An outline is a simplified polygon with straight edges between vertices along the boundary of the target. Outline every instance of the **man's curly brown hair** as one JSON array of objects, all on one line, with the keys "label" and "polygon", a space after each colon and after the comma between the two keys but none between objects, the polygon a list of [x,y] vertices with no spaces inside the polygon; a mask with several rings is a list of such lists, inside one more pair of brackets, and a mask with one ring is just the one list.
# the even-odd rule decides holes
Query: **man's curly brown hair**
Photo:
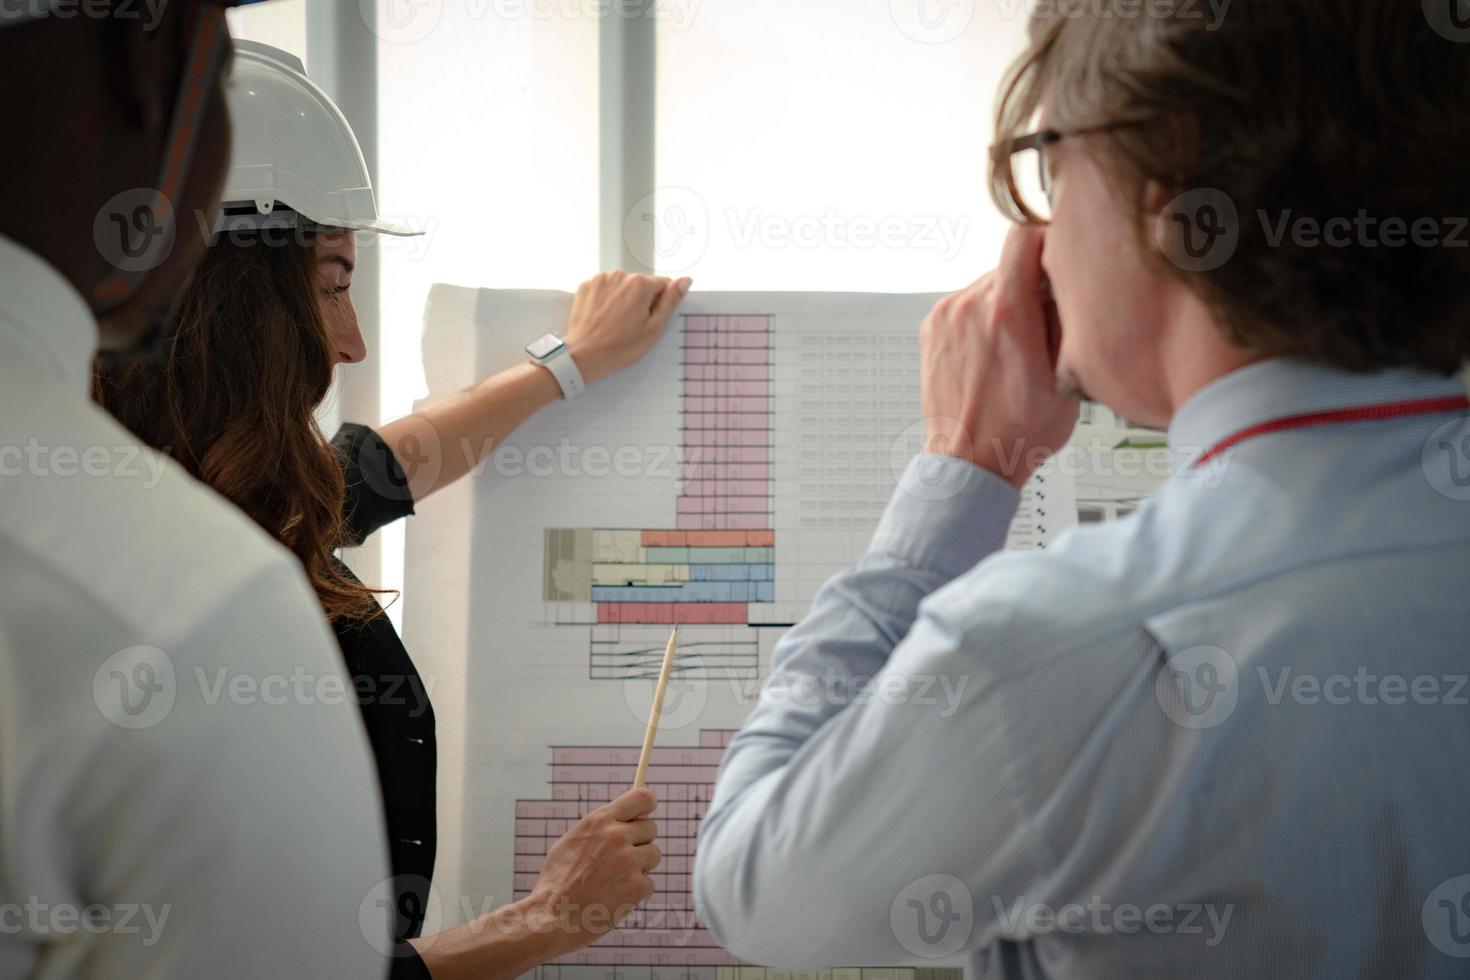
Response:
[{"label": "man's curly brown hair", "polygon": [[[1238,212],[1239,240],[1232,258],[1209,272],[1175,268],[1206,301],[1240,347],[1265,354],[1296,356],[1359,373],[1408,366],[1451,375],[1470,361],[1470,46],[1453,31],[1456,0],[1184,0],[1036,0],[1029,49],[1011,68],[997,109],[997,148],[1032,128],[1044,107],[1048,126],[1063,131],[1100,129],[1106,169],[1139,215],[1142,241],[1159,258],[1169,253],[1168,225],[1157,222],[1165,200],[1193,191],[1225,196]],[[999,207],[1016,220],[1030,219],[1010,191],[1008,151],[994,154],[991,186]],[[1333,242],[1280,233],[1284,224],[1331,229]]]}]

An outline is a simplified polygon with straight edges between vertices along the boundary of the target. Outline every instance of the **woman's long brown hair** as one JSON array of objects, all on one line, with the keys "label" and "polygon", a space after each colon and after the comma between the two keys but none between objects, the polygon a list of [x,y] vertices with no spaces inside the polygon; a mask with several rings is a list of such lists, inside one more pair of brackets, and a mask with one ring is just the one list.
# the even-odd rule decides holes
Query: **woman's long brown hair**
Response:
[{"label": "woman's long brown hair", "polygon": [[114,366],[96,375],[95,398],[137,437],[180,462],[190,473],[235,504],[299,558],[329,619],[369,619],[381,612],[373,591],[342,571],[332,553],[345,542],[344,481],[339,463],[316,421],[315,410],[330,390],[334,361],[328,328],[318,305],[319,285],[311,239],[294,232],[219,238],[199,267],[179,308],[164,359]]}]

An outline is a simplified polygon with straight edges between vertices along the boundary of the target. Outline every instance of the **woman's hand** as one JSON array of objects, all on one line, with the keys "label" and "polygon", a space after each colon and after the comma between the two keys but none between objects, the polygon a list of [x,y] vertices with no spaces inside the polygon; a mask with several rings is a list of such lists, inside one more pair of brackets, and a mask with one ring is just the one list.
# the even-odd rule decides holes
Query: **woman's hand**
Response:
[{"label": "woman's hand", "polygon": [[551,846],[530,896],[449,929],[410,941],[434,980],[512,980],[555,958],[587,946],[616,927],[637,905],[652,895],[655,889],[648,873],[660,863],[662,855],[653,842],[657,829],[650,817],[657,803],[652,791],[639,787],[588,814]]},{"label": "woman's hand", "polygon": [[651,349],[663,333],[674,311],[687,293],[692,282],[688,277],[674,281],[667,278],[615,271],[600,274],[585,282],[578,288],[563,337],[583,378],[590,383],[635,363]]},{"label": "woman's hand", "polygon": [[559,945],[565,953],[583,948],[617,926],[636,906],[654,894],[654,885],[648,873],[660,863],[663,855],[654,843],[657,827],[649,817],[657,804],[653,793],[646,788],[636,788],[586,815],[550,847],[529,900],[553,916]]},{"label": "woman's hand", "polygon": [[[471,472],[494,449],[499,447],[524,421],[558,398],[562,391],[546,369],[526,362],[498,373],[453,396],[440,400],[377,430],[405,470],[410,494],[415,503]],[[578,289],[563,337],[585,381],[589,383],[632,364],[645,355],[663,333],[675,309],[687,293],[691,279],[679,280],[615,272],[596,276]]]}]

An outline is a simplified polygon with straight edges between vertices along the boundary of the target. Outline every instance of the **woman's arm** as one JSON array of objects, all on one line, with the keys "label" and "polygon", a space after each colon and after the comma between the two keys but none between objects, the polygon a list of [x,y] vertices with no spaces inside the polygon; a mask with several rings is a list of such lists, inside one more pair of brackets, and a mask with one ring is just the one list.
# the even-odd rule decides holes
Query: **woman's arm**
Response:
[{"label": "woman's arm", "polygon": [[543,963],[582,948],[601,938],[655,892],[651,874],[663,857],[655,842],[657,827],[651,816],[657,804],[653,793],[644,786],[627,791],[613,801],[588,813],[549,848],[530,896],[441,933],[410,940],[434,980],[514,980]]},{"label": "woman's arm", "polygon": [[[528,362],[499,373],[419,411],[382,427],[378,433],[392,450],[404,472],[414,502],[463,477],[532,415],[560,397],[560,388],[548,370]],[[597,275],[578,289],[563,337],[586,383],[592,383],[641,359],[662,335],[672,315],[688,291],[691,281],[616,272]]]}]

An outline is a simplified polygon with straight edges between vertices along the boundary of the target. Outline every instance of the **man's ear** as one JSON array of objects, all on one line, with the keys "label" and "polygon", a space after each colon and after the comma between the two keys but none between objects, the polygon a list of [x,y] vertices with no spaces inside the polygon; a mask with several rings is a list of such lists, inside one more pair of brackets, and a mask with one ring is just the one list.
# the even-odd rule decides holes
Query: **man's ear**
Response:
[{"label": "man's ear", "polygon": [[1146,181],[1139,190],[1140,220],[1147,238],[1158,252],[1166,253],[1168,248],[1173,247],[1172,229],[1166,221],[1162,220],[1164,210],[1178,195],[1178,190],[1159,181],[1150,179]]},{"label": "man's ear", "polygon": [[1178,196],[1179,190],[1160,181],[1151,179],[1145,182],[1141,190],[1141,198],[1142,208],[1145,220],[1152,221],[1156,219],[1170,202]]}]

